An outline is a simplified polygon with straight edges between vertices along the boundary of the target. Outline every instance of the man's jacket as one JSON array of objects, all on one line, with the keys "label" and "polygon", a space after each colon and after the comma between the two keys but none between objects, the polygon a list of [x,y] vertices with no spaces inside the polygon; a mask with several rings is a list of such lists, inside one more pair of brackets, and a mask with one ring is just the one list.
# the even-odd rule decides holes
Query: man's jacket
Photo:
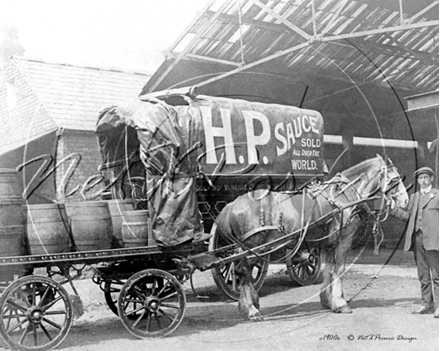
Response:
[{"label": "man's jacket", "polygon": [[421,202],[422,220],[421,229],[423,233],[423,245],[426,250],[439,250],[439,190],[433,187],[429,193],[422,196],[419,191],[411,195],[410,198],[409,203],[406,209],[396,208],[391,211],[392,215],[403,220],[409,220],[405,236],[404,250],[407,251],[411,250],[412,244],[412,236],[415,231],[417,217],[417,213],[419,208],[419,202]]}]

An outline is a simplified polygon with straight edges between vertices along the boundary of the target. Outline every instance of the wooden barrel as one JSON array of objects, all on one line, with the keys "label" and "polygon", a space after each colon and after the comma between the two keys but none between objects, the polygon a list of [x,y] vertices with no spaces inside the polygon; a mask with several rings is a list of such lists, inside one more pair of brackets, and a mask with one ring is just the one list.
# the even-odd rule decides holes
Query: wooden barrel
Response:
[{"label": "wooden barrel", "polygon": [[[19,256],[25,254],[24,245],[24,232],[25,222],[22,210],[23,201],[21,195],[18,174],[14,169],[10,169],[0,168],[0,257]],[[0,271],[0,281],[10,281],[16,273],[20,274],[22,268],[2,268]]]},{"label": "wooden barrel", "polygon": [[70,223],[74,243],[78,251],[89,251],[111,249],[113,240],[112,225],[111,217],[107,203],[100,201],[86,201],[82,202],[76,202],[66,203],[66,210]]},{"label": "wooden barrel", "polygon": [[113,234],[115,242],[114,241],[113,247],[118,248],[123,248],[124,246],[122,238],[122,231],[123,213],[129,211],[134,211],[134,206],[131,200],[126,200],[115,199],[111,200],[107,200],[108,205],[111,216],[113,229]]},{"label": "wooden barrel", "polygon": [[149,214],[148,210],[139,210],[135,211],[128,211],[124,212],[123,217],[122,226],[121,230],[123,243],[125,248],[129,248],[147,246],[148,244],[148,218]]},{"label": "wooden barrel", "polygon": [[26,220],[26,229],[28,248],[28,253],[32,255],[36,255],[58,253],[67,252],[71,251],[70,227],[66,211],[64,204],[42,204],[40,205],[31,205],[25,206]]}]

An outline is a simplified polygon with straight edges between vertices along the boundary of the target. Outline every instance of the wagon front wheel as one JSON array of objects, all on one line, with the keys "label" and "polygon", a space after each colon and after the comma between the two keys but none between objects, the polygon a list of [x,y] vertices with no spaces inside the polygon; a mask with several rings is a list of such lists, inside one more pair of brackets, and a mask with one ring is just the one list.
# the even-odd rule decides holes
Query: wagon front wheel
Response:
[{"label": "wagon front wheel", "polygon": [[66,290],[58,283],[48,277],[26,276],[12,283],[5,289],[0,298],[0,337],[11,349],[27,351],[44,351],[52,349],[59,345],[66,337],[73,323],[73,310],[72,303]]},{"label": "wagon front wheel", "polygon": [[301,286],[305,286],[310,285],[317,283],[321,280],[322,274],[321,270],[323,262],[324,257],[323,252],[320,248],[313,248],[309,250],[305,249],[301,250],[293,257],[286,260],[287,272],[290,278],[295,282]]},{"label": "wagon front wheel", "polygon": [[186,297],[182,286],[178,280],[172,275],[164,271],[156,269],[148,269],[137,273],[130,277],[121,289],[118,301],[118,310],[120,319],[127,330],[133,335],[140,338],[157,337],[163,337],[173,332],[180,324],[184,316],[186,308]]}]

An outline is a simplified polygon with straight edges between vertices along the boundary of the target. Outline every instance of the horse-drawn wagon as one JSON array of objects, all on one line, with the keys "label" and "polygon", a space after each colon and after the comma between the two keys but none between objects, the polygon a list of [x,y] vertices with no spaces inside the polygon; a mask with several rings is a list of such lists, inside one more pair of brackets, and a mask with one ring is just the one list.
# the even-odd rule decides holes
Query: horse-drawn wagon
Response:
[{"label": "horse-drawn wagon", "polygon": [[[188,165],[196,165],[197,178],[195,182],[185,182],[186,193],[175,192],[172,199],[167,195],[160,205],[156,205],[163,214],[167,204],[178,202],[190,204],[197,200],[204,231],[211,234],[210,251],[230,243],[215,235],[216,219],[227,203],[250,191],[263,188],[272,191],[299,191],[303,185],[313,180],[324,178],[326,170],[323,153],[323,118],[317,111],[273,104],[265,104],[241,100],[197,95],[194,88],[154,93],[143,97],[144,102],[137,101],[108,110],[100,123],[98,132],[113,192],[122,192],[138,201],[145,201],[145,188],[155,188],[157,182],[152,175],[156,177],[167,167],[177,164],[178,172],[184,172],[188,180]],[[163,109],[156,106],[168,106],[173,111],[167,121],[166,142],[161,132],[156,133],[154,143],[160,149],[161,157],[169,162],[159,170],[154,162],[148,161],[150,179],[146,185],[144,169],[139,152],[139,144],[143,136],[146,125],[139,120],[139,110],[145,109],[146,101],[157,110],[142,113],[158,116]],[[286,261],[287,271],[292,280],[301,285],[313,284],[320,277],[322,254],[320,248],[303,246],[297,255],[289,255]],[[214,281],[225,294],[234,299],[238,298],[238,282],[233,270],[235,262],[212,269]],[[257,291],[263,284],[269,265],[265,260],[255,261],[252,274]],[[179,217],[194,218],[193,225],[199,226],[198,212],[192,207],[193,213],[184,213]],[[169,237],[164,231],[165,226],[155,230],[156,236]],[[124,163],[120,161],[128,154],[130,159]],[[149,208],[154,217],[159,211]],[[176,206],[170,206],[175,216]],[[197,198],[191,198],[195,193]]]},{"label": "horse-drawn wagon", "polygon": [[[243,287],[250,283],[249,271],[260,264],[261,272],[256,281],[262,283],[269,256],[285,261],[306,260],[319,272],[314,250],[321,247],[317,244],[306,250],[311,243],[329,242],[340,251],[333,276],[326,283],[323,304],[335,311],[345,307],[340,284],[341,262],[352,228],[360,222],[355,209],[378,191],[395,194],[405,200],[406,192],[394,167],[378,157],[353,168],[329,181],[310,184],[298,192],[280,191],[289,182],[305,183],[305,178],[322,175],[322,118],[317,112],[292,108],[181,94],[179,95],[147,96],[133,102],[104,110],[100,115],[96,129],[103,160],[100,174],[89,179],[82,189],[83,196],[90,200],[111,191],[114,198],[121,198],[122,194],[132,200],[138,210],[149,210],[146,222],[147,234],[129,230],[125,236],[138,240],[138,244],[121,247],[121,242],[104,230],[107,246],[86,250],[82,249],[73,231],[73,216],[65,224],[71,243],[68,250],[25,255],[4,254],[0,259],[0,273],[22,276],[8,284],[0,298],[0,339],[10,348],[21,350],[49,350],[60,344],[68,334],[74,318],[82,312],[73,280],[88,265],[95,271],[94,281],[102,287],[109,307],[117,314],[128,331],[138,337],[158,337],[168,335],[178,327],[185,313],[186,299],[181,283],[196,270],[215,269],[222,288],[233,295],[240,291],[240,308],[246,318],[257,319],[258,311]],[[201,198],[209,206],[214,206],[207,193],[197,195],[197,188],[207,186],[234,197],[232,202],[219,210],[208,251],[198,202]],[[263,188],[242,186],[249,183],[250,177],[269,175],[262,183],[260,176],[255,183],[264,184]],[[241,275],[240,289],[227,281],[233,272]],[[15,200],[6,202],[12,213],[16,213],[17,196],[4,195]],[[229,194],[225,193],[225,185],[231,185],[231,179],[239,182]],[[302,178],[289,173],[293,167],[304,171]],[[73,293],[69,294],[63,284],[70,284]],[[44,249],[50,243],[39,237]],[[47,276],[34,274],[44,268]],[[105,186],[95,191],[100,182]],[[273,136],[277,143],[268,143]],[[251,173],[260,167],[262,171]],[[279,161],[280,169],[274,166]]]}]

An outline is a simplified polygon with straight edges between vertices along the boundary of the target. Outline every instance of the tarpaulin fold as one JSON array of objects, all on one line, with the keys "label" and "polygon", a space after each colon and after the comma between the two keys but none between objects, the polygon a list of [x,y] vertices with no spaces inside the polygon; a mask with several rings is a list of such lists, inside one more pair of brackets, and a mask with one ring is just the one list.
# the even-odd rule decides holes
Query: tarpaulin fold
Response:
[{"label": "tarpaulin fold", "polygon": [[[152,233],[158,245],[173,246],[198,238],[203,234],[200,214],[198,210],[195,185],[195,180],[197,168],[196,155],[192,155],[189,151],[197,141],[193,139],[198,133],[192,129],[196,124],[189,122],[183,124],[174,108],[158,100],[146,101],[132,100],[124,104],[108,108],[101,113],[98,120],[96,130],[104,165],[119,166],[136,159],[133,155],[137,153],[144,166],[147,180],[146,193],[152,226]],[[132,155],[132,160],[126,159]]]}]

